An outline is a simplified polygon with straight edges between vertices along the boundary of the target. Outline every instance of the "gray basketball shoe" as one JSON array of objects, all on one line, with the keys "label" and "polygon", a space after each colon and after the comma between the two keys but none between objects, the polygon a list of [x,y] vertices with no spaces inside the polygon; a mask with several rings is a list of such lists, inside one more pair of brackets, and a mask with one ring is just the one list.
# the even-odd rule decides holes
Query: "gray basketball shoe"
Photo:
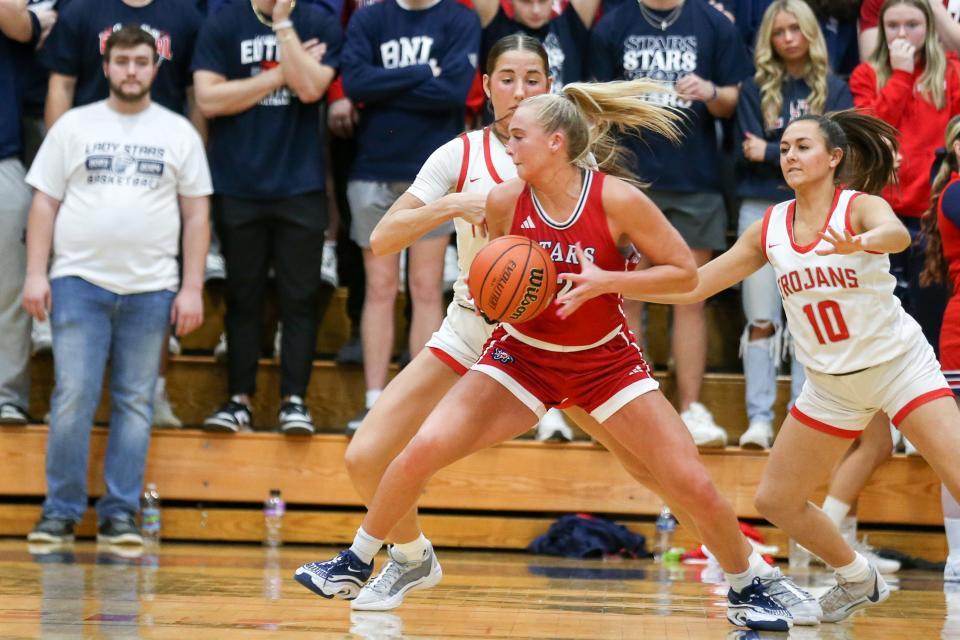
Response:
[{"label": "gray basketball shoe", "polygon": [[361,589],[357,597],[351,601],[351,608],[355,610],[374,611],[390,610],[400,606],[406,593],[413,590],[430,588],[439,583],[442,578],[442,571],[432,547],[428,547],[422,559],[418,561],[401,562],[391,545],[388,549],[388,555],[390,559],[378,575]]},{"label": "gray basketball shoe", "polygon": [[857,582],[848,582],[840,576],[836,575],[837,584],[820,597],[819,602],[823,612],[821,620],[825,622],[837,622],[845,619],[858,609],[881,603],[889,597],[890,589],[874,565],[870,565],[871,571],[867,579]]}]

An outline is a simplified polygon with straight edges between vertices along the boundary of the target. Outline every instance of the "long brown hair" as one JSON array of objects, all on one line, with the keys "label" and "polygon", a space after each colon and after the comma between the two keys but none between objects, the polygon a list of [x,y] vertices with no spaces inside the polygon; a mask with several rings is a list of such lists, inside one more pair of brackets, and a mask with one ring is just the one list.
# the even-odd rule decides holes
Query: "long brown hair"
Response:
[{"label": "long brown hair", "polygon": [[808,114],[795,118],[791,124],[806,120],[816,122],[825,138],[828,150],[838,148],[843,151],[843,155],[834,172],[834,179],[837,184],[847,184],[850,188],[877,195],[887,184],[896,181],[895,165],[898,149],[897,130],[878,118],[863,113],[854,108],[822,115]]},{"label": "long brown hair", "polygon": [[520,105],[536,108],[538,122],[548,134],[561,130],[566,138],[568,158],[574,164],[590,168],[594,161],[600,170],[637,185],[643,185],[627,166],[628,152],[618,143],[617,134],[621,132],[638,135],[644,130],[653,131],[676,143],[681,137],[679,123],[684,119],[679,109],[659,104],[649,98],[650,94],[668,92],[668,85],[650,80],[642,80],[615,81],[600,83],[572,83],[564,85],[561,94],[546,94],[527,98]]},{"label": "long brown hair", "polygon": [[921,225],[922,232],[926,239],[926,250],[923,270],[920,275],[920,285],[925,287],[946,282],[948,269],[943,252],[942,238],[940,233],[938,219],[938,205],[944,189],[954,174],[960,171],[956,154],[953,148],[955,143],[960,137],[960,116],[954,116],[948,123],[945,132],[945,144],[946,154],[931,187],[931,206],[922,218]]}]

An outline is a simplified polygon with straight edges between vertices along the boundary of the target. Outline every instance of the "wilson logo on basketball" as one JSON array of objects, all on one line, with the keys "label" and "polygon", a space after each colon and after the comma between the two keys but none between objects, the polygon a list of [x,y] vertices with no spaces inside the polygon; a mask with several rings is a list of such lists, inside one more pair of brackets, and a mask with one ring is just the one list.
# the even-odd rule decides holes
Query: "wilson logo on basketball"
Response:
[{"label": "wilson logo on basketball", "polygon": [[525,314],[528,306],[540,299],[544,277],[544,273],[543,269],[534,268],[530,270],[528,281],[528,285],[522,299],[513,313],[509,316],[510,320],[516,320]]}]

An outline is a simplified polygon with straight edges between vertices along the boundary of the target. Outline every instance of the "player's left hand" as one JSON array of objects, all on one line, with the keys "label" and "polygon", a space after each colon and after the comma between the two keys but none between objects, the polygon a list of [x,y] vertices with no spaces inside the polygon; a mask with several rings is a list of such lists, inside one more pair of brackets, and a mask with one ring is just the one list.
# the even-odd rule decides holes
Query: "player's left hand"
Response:
[{"label": "player's left hand", "polygon": [[271,18],[274,23],[281,22],[288,19],[293,10],[294,0],[277,0],[272,12]]},{"label": "player's left hand", "polygon": [[182,288],[174,300],[171,310],[170,323],[175,326],[175,332],[177,336],[183,336],[198,328],[203,323],[203,311],[202,294],[200,289]]},{"label": "player's left hand", "polygon": [[574,313],[582,305],[589,300],[610,291],[606,288],[606,272],[598,267],[583,253],[581,246],[578,242],[575,246],[576,255],[581,267],[580,273],[563,273],[558,276],[559,280],[564,283],[554,302],[559,306],[556,313],[560,319],[565,319]]},{"label": "player's left hand", "polygon": [[816,250],[815,254],[823,256],[837,254],[851,254],[866,250],[863,244],[863,239],[862,235],[851,235],[848,230],[844,229],[842,234],[831,227],[827,227],[826,233],[819,233],[819,237],[833,246]]}]

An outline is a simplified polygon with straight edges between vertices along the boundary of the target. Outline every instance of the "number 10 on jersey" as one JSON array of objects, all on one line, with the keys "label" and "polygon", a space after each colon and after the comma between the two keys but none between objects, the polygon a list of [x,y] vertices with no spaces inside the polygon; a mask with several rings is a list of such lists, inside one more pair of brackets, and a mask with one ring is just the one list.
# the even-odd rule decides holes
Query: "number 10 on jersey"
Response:
[{"label": "number 10 on jersey", "polygon": [[[815,306],[810,303],[801,308],[807,317],[820,344],[824,344],[828,342],[837,342],[848,339],[850,335],[839,305],[835,300],[823,300]],[[824,334],[827,336],[825,341]]]}]

